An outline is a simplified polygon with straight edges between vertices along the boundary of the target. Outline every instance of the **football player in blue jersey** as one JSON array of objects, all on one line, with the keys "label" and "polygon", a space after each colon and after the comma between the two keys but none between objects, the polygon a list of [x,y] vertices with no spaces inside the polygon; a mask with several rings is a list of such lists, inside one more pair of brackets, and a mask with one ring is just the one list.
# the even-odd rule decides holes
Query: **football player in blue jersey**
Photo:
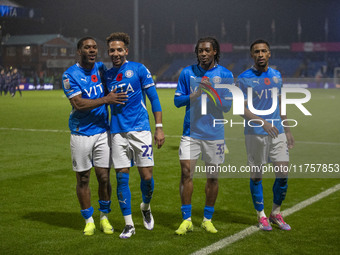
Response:
[{"label": "football player in blue jersey", "polygon": [[116,171],[117,187],[117,195],[119,203],[125,222],[125,227],[119,238],[130,238],[135,232],[131,211],[131,194],[129,186],[129,172],[134,163],[137,167],[141,178],[140,186],[142,194],[142,202],[140,207],[143,218],[143,222],[146,229],[152,230],[154,226],[154,220],[151,212],[150,203],[154,188],[153,170],[154,162],[153,158],[152,135],[150,129],[149,118],[146,106],[146,95],[150,100],[155,121],[155,126],[154,142],[159,149],[165,141],[162,125],[162,110],[153,79],[148,69],[140,63],[132,62],[127,60],[130,40],[129,34],[118,32],[107,37],[108,53],[112,60],[113,66],[105,75],[108,89],[126,93],[130,99],[123,105],[111,105],[111,123],[110,127],[111,135],[111,149],[113,165]]},{"label": "football player in blue jersey", "polygon": [[[224,150],[225,146],[224,131],[224,125],[213,125],[214,119],[223,119],[223,112],[229,112],[232,102],[231,95],[228,89],[221,88],[217,88],[219,84],[234,84],[233,75],[229,70],[218,64],[220,56],[220,47],[218,42],[215,38],[209,37],[198,39],[195,49],[198,64],[184,68],[180,75],[174,99],[175,107],[181,107],[185,106],[186,110],[183,127],[183,133],[179,148],[179,156],[181,168],[180,195],[182,204],[181,208],[183,221],[179,227],[175,232],[178,235],[183,235],[193,230],[193,225],[191,219],[191,209],[192,211],[191,199],[193,191],[193,179],[194,169],[200,154],[206,166],[215,168],[224,162]],[[205,197],[204,217],[201,225],[203,229],[210,233],[217,233],[217,230],[211,222],[218,193],[218,173],[207,172],[207,179],[205,189],[206,199]],[[206,114],[201,114],[202,104],[207,101],[207,110]],[[211,96],[207,100],[207,95]]]},{"label": "football player in blue jersey", "polygon": [[[285,198],[288,186],[287,182],[288,178],[287,168],[289,163],[289,154],[288,149],[294,148],[294,140],[289,127],[282,126],[282,120],[286,120],[287,116],[281,115],[280,108],[280,104],[281,100],[280,95],[282,84],[282,78],[280,72],[268,66],[271,55],[269,43],[265,40],[259,39],[252,43],[250,47],[251,56],[254,62],[253,66],[239,75],[237,83],[240,88],[243,92],[246,100],[252,96],[252,106],[245,101],[245,113],[243,117],[246,119],[244,131],[248,162],[248,165],[252,167],[250,182],[250,187],[253,203],[257,213],[259,224],[259,229],[267,231],[273,230],[269,222],[277,224],[281,230],[290,230],[291,228],[283,219],[280,210],[282,202]],[[264,212],[264,207],[262,181],[262,165],[271,162],[276,170],[276,178],[273,187],[273,205],[269,220]],[[249,96],[250,88],[252,89],[252,94]]]},{"label": "football player in blue jersey", "polygon": [[76,173],[76,177],[77,181],[76,190],[81,209],[81,213],[85,220],[84,235],[93,235],[95,231],[95,225],[92,215],[95,209],[91,206],[90,189],[89,184],[91,168],[94,167],[99,186],[98,188],[100,219],[100,228],[105,234],[113,234],[113,228],[108,220],[108,214],[111,210],[111,187],[109,175],[110,169],[109,126],[107,104],[124,104],[127,99],[126,93],[115,93],[115,90],[110,93],[106,93],[106,89],[102,82],[102,76],[106,69],[103,63],[96,61],[98,51],[96,42],[91,36],[80,39],[77,45],[77,52],[80,57],[79,62],[67,69],[64,73],[62,79],[63,89],[72,106],[72,109],[69,120],[69,127],[71,131],[70,145],[73,165],[73,169]]}]

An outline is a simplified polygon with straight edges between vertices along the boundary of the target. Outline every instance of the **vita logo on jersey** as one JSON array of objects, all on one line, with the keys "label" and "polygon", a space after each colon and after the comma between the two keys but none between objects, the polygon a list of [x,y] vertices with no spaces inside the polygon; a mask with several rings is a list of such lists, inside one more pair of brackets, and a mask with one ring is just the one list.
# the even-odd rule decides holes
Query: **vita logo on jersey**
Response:
[{"label": "vita logo on jersey", "polygon": [[[272,92],[273,88],[268,89],[266,88],[264,89],[262,89],[260,93],[256,91],[254,92],[259,99],[261,100],[262,96],[263,96],[267,99],[271,97],[273,97]],[[266,86],[267,86],[271,85],[271,81],[270,78],[264,78],[263,81]],[[272,79],[274,83],[278,84],[279,82],[279,81],[278,77],[274,76],[273,75]],[[260,80],[253,80],[253,84],[254,83],[258,84],[259,87],[260,83]]]},{"label": "vita logo on jersey", "polygon": [[[126,78],[130,78],[133,77],[134,73],[132,70],[127,70],[124,74],[124,75]],[[123,89],[126,85],[128,83],[121,83],[123,84],[119,84],[118,83],[117,88],[120,88],[120,92],[124,92],[124,89]],[[126,92],[130,92],[128,91],[134,92],[134,91],[131,84],[129,82],[127,86],[127,87],[125,91]],[[122,81],[123,77],[123,73],[119,73],[116,77],[116,81]],[[113,85],[112,90],[115,88]]]},{"label": "vita logo on jersey", "polygon": [[[101,93],[102,95],[103,91],[102,83],[101,83],[90,87],[88,91],[88,89],[84,89],[84,90],[88,96],[90,98],[91,98],[92,92],[96,95],[98,95],[98,91],[100,95]],[[95,83],[98,82],[98,78],[97,75],[93,74],[92,76],[91,74],[91,82]],[[85,79],[80,79],[83,81],[86,83],[87,83],[86,76]]]}]

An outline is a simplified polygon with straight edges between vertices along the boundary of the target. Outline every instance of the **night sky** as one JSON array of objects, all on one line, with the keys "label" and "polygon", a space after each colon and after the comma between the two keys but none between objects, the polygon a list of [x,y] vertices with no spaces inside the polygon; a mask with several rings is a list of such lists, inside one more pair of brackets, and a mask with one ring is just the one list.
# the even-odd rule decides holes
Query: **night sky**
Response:
[{"label": "night sky", "polygon": [[[248,45],[250,41],[259,38],[265,38],[273,44],[288,44],[298,41],[297,28],[298,20],[301,20],[301,41],[311,41],[318,42],[325,41],[325,19],[328,18],[328,41],[340,41],[340,1],[330,0],[215,0],[208,1],[197,0],[139,0],[139,26],[144,25],[145,31],[144,37],[145,49],[152,48],[153,50],[164,51],[166,43],[196,43],[195,25],[198,29],[198,36],[216,36],[222,43],[227,42],[239,45]],[[37,21],[18,19],[2,19],[2,36],[8,34],[12,35],[29,34],[59,33],[67,37],[81,37],[87,35],[93,36],[104,41],[111,32],[122,31],[131,34],[133,45],[134,17],[133,0],[120,1],[116,0],[50,0],[46,1],[34,0],[17,0],[16,2],[24,7],[40,9],[42,19]],[[275,20],[275,34],[273,37],[272,26],[273,20]],[[250,27],[248,39],[246,25],[249,21]],[[225,34],[222,38],[221,29],[224,22]],[[142,39],[142,32],[140,28],[140,44]]]},{"label": "night sky", "polygon": [[[140,25],[144,24],[147,35],[151,24],[153,42],[157,45],[171,42],[171,27],[175,26],[176,41],[183,43],[195,43],[195,22],[198,26],[199,36],[210,35],[221,36],[221,24],[224,19],[227,42],[242,43],[246,40],[246,26],[248,19],[250,23],[250,37],[268,37],[272,36],[271,23],[275,20],[276,41],[283,43],[297,40],[297,22],[300,17],[302,30],[302,41],[324,41],[324,25],[326,16],[329,21],[329,41],[340,41],[340,1],[326,0],[315,1],[311,0],[269,0],[213,0],[209,1],[195,0],[139,0],[139,21]],[[112,31],[123,31],[133,34],[133,0],[118,1],[114,0],[91,0],[52,0],[48,1],[30,0],[17,0],[16,2],[28,8],[33,7],[41,10],[44,21],[43,23],[35,22],[9,21],[6,27],[6,32],[11,34],[48,33],[60,33],[69,37],[79,37],[85,34],[86,28],[88,34],[104,39]]]}]

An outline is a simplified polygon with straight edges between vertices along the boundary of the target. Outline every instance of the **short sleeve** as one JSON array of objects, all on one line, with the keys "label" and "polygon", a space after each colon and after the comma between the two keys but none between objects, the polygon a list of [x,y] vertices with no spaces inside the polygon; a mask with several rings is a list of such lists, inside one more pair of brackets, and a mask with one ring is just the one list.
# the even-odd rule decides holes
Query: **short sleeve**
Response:
[{"label": "short sleeve", "polygon": [[68,99],[70,99],[73,97],[82,93],[79,86],[74,80],[72,76],[67,73],[64,73],[62,77],[62,84],[64,92]]}]

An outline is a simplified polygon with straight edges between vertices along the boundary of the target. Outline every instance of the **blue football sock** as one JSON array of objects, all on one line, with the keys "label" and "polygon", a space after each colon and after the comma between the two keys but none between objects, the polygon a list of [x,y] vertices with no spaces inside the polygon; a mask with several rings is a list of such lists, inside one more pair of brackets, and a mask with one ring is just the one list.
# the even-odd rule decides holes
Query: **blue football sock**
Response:
[{"label": "blue football sock", "polygon": [[285,198],[288,186],[288,182],[287,184],[288,178],[276,178],[273,187],[273,198],[274,196],[273,202],[278,205],[281,205]]},{"label": "blue football sock", "polygon": [[190,204],[186,205],[182,205],[181,208],[182,214],[182,218],[185,220],[191,217],[191,213],[192,205]]},{"label": "blue football sock", "polygon": [[130,215],[131,213],[131,193],[129,187],[129,174],[127,173],[118,173],[116,174],[117,184],[117,196],[118,200],[123,216]]},{"label": "blue football sock", "polygon": [[98,200],[100,207],[98,210],[104,213],[110,213],[111,211],[111,207],[110,209],[111,203],[111,201]]},{"label": "blue football sock", "polygon": [[254,206],[257,211],[261,211],[264,209],[263,194],[262,180],[255,182],[251,179],[250,180],[250,188],[253,202]]},{"label": "blue football sock", "polygon": [[84,209],[80,211],[82,216],[83,216],[85,220],[89,218],[93,215],[94,211],[93,207],[92,206],[87,209]]},{"label": "blue football sock", "polygon": [[154,181],[153,177],[149,180],[147,180],[141,179],[140,186],[142,193],[142,197],[143,203],[148,204],[150,203],[153,193],[154,189]]},{"label": "blue football sock", "polygon": [[204,216],[206,219],[211,220],[214,212],[214,208],[213,206],[209,206],[205,205],[204,212]]}]

